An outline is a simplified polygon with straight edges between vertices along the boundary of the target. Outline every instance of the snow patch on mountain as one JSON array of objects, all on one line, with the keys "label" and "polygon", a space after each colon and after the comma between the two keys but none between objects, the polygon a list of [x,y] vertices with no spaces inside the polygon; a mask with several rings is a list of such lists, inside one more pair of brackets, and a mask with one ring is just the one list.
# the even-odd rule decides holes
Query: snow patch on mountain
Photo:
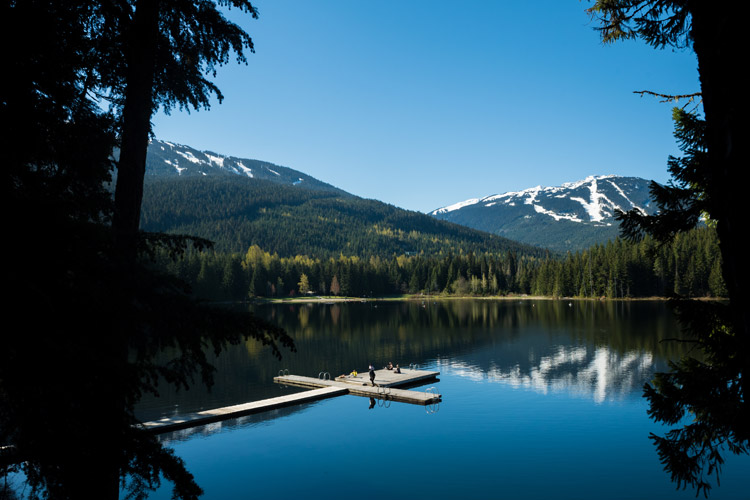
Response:
[{"label": "snow patch on mountain", "polygon": [[177,150],[176,153],[192,163],[201,164],[202,162],[189,151],[183,151]]},{"label": "snow patch on mountain", "polygon": [[254,176],[251,168],[244,165],[241,161],[237,161],[237,165],[242,173],[251,178],[255,177]]},{"label": "snow patch on mountain", "polygon": [[598,184],[596,178],[591,178],[587,186],[590,193],[589,200],[578,197],[570,197],[570,200],[579,202],[584,208],[589,215],[589,219],[593,222],[600,222],[605,218],[605,214],[603,212],[605,208],[614,205],[605,195],[598,191]]},{"label": "snow patch on mountain", "polygon": [[562,220],[569,220],[575,222],[583,222],[580,218],[573,214],[556,213],[550,210],[545,210],[542,206],[538,205],[533,205],[535,212],[552,217],[557,221]]},{"label": "snow patch on mountain", "polygon": [[611,175],[590,176],[582,180],[567,183],[554,187],[546,187],[538,186],[520,191],[497,194],[481,198],[474,198],[431,211],[430,215],[448,214],[472,206],[487,208],[502,205],[513,207],[520,205],[530,206],[536,213],[549,217],[557,221],[564,220],[581,223],[587,222],[606,223],[613,217],[615,210],[627,211],[634,208],[645,214],[645,209],[634,202],[628,194],[628,190],[618,183],[627,183],[629,178]]},{"label": "snow patch on mountain", "polygon": [[[150,179],[161,177],[204,177],[225,176],[243,178],[250,178],[261,183],[268,182],[290,186],[301,184],[305,189],[339,193],[344,196],[349,196],[349,194],[329,184],[325,183],[296,170],[265,161],[222,154],[208,150],[199,150],[183,144],[154,139],[149,141],[146,163],[146,174]],[[120,155],[118,150],[115,154]]]},{"label": "snow patch on mountain", "polygon": [[461,202],[436,210],[430,213],[433,215],[440,213],[445,213],[460,209],[461,208],[478,203],[484,199],[480,200],[479,198],[474,198]]},{"label": "snow patch on mountain", "polygon": [[617,191],[625,200],[627,200],[631,208],[638,210],[642,215],[647,215],[646,211],[631,200],[625,192],[616,184],[610,180],[608,181]]},{"label": "snow patch on mountain", "polygon": [[225,157],[221,156],[216,156],[208,153],[204,153],[210,161],[212,163],[216,165],[220,168],[224,168],[224,163]]},{"label": "snow patch on mountain", "polygon": [[539,193],[542,189],[540,185],[536,187],[531,189],[526,192],[528,192],[528,196],[524,201],[525,204],[532,205],[532,207],[537,200]]}]

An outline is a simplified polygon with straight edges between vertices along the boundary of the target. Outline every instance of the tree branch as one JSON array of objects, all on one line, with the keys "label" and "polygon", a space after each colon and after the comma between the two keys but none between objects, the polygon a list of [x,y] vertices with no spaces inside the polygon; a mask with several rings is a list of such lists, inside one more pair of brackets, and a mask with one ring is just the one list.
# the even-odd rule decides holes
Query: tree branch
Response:
[{"label": "tree branch", "polygon": [[646,90],[639,91],[633,91],[633,93],[640,94],[642,98],[644,94],[645,95],[650,95],[664,99],[660,102],[674,102],[679,101],[683,99],[688,99],[688,103],[693,101],[697,98],[701,98],[700,102],[702,102],[702,92],[698,92],[689,94],[680,94],[676,95],[659,93]]}]

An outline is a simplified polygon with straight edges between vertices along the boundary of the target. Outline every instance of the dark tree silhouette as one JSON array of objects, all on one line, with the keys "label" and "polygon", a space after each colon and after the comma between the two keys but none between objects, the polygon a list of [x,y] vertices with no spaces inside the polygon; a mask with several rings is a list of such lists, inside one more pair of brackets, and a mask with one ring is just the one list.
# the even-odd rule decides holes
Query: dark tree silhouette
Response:
[{"label": "dark tree silhouette", "polygon": [[675,111],[676,136],[685,155],[682,159],[670,159],[669,169],[676,182],[668,186],[653,186],[652,190],[663,211],[656,217],[623,216],[623,228],[631,237],[643,230],[664,241],[694,225],[700,215],[706,215],[716,224],[723,265],[723,274],[730,301],[728,307],[718,304],[699,304],[680,300],[675,304],[678,317],[704,355],[705,360],[687,359],[673,365],[670,373],[657,375],[653,385],[646,385],[645,394],[650,403],[649,414],[656,420],[675,426],[689,413],[694,422],[672,430],[663,437],[652,435],[662,462],[678,486],[692,486],[707,495],[710,488],[706,475],[716,474],[717,482],[725,448],[734,453],[747,452],[750,435],[750,419],[745,392],[749,353],[750,323],[747,282],[750,272],[743,235],[748,231],[748,217],[743,205],[743,196],[747,151],[743,125],[746,109],[740,69],[747,45],[742,19],[730,5],[686,0],[597,0],[589,12],[600,20],[602,37],[605,42],[638,37],[656,48],[688,48],[694,50],[698,60],[704,121],[680,110]]},{"label": "dark tree silhouette", "polygon": [[705,116],[705,143],[707,151],[705,174],[707,181],[703,188],[710,199],[710,214],[716,220],[723,263],[723,273],[731,301],[730,306],[732,321],[746,348],[750,332],[750,310],[747,306],[750,292],[746,284],[750,275],[750,261],[745,256],[746,250],[742,236],[748,233],[748,217],[743,205],[748,153],[744,122],[747,115],[746,89],[741,74],[748,44],[744,31],[744,19],[736,13],[733,3],[717,3],[686,0],[596,0],[588,12],[599,21],[603,42],[611,42],[622,39],[641,39],[656,48],[692,49],[697,57],[701,88],[702,105]]},{"label": "dark tree silhouette", "polygon": [[[707,169],[707,150],[705,142],[705,121],[680,108],[673,108],[673,120],[675,124],[675,137],[685,156],[680,158],[670,157],[668,163],[668,169],[673,179],[667,186],[652,182],[650,188],[651,197],[660,209],[655,215],[644,215],[635,210],[630,210],[626,215],[617,210],[616,219],[621,223],[621,230],[630,240],[638,240],[643,233],[653,236],[657,241],[666,242],[672,241],[677,233],[689,231],[697,226],[703,217],[708,216],[711,205],[709,192],[705,188],[709,181]],[[715,224],[715,220],[708,223]]]},{"label": "dark tree silhouette", "polygon": [[[215,72],[216,66],[227,63],[232,52],[239,62],[245,62],[244,50],[253,50],[252,40],[239,26],[228,21],[213,1],[147,0],[125,2],[127,12],[118,13],[124,27],[118,35],[120,65],[102,67],[102,85],[113,81],[111,89],[121,106],[122,124],[122,138],[119,162],[113,225],[118,249],[129,259],[133,259],[139,223],[148,140],[151,129],[150,118],[157,107],[163,106],[167,111],[177,105],[181,108],[208,108],[212,93],[220,101],[224,98],[218,88],[205,77],[207,73]],[[257,11],[248,0],[220,0],[218,4],[237,8],[257,19]]]},{"label": "dark tree silhouette", "polygon": [[[119,498],[120,481],[127,479],[132,494],[139,499],[159,484],[161,476],[173,482],[175,496],[194,499],[201,491],[179,458],[138,427],[133,408],[143,392],[154,392],[159,378],[186,388],[197,378],[211,385],[213,369],[204,354],[252,337],[265,343],[277,357],[284,347],[293,349],[292,339],[282,330],[246,314],[197,304],[181,282],[154,271],[148,257],[161,249],[178,256],[190,241],[204,247],[208,242],[201,239],[139,233],[137,224],[142,188],[137,169],[121,157],[117,179],[120,201],[113,204],[107,185],[113,171],[112,152],[120,138],[136,159],[141,142],[144,157],[154,105],[207,106],[210,92],[219,93],[201,72],[225,61],[228,51],[246,49],[250,38],[221,16],[214,1],[123,1],[3,0],[0,9],[0,27],[7,71],[14,77],[1,79],[0,107],[4,152],[3,184],[12,215],[7,225],[9,316],[0,347],[0,442],[3,466],[20,463],[34,497],[63,498]],[[155,353],[170,347],[177,355],[165,364],[156,363]],[[114,103],[113,111],[103,111],[95,100],[103,95]],[[247,1],[218,2],[254,12]],[[130,94],[140,96],[132,107],[127,103]],[[144,59],[144,45],[154,52]]]},{"label": "dark tree silhouette", "polygon": [[[650,402],[648,413],[655,420],[670,425],[681,424],[689,412],[692,416],[692,422],[671,430],[664,436],[651,435],[663,464],[679,487],[691,486],[707,495],[711,487],[707,476],[715,475],[717,482],[726,451],[737,454],[750,450],[747,407],[744,398],[743,374],[745,370],[746,353],[743,349],[743,337],[737,334],[726,304],[674,299],[673,305],[684,330],[703,356],[701,360],[688,358],[672,364],[670,373],[658,373],[652,383],[645,386],[644,395]],[[668,186],[652,185],[652,194],[661,210],[654,216],[644,216],[634,211],[618,214],[623,233],[631,239],[638,239],[643,232],[662,242],[670,242],[679,233],[693,229],[702,216],[707,224],[712,224],[710,194],[705,187],[709,181],[707,170],[708,157],[705,144],[705,122],[694,115],[679,109],[674,109],[675,135],[684,154],[681,158],[670,157],[669,169],[674,181]]]}]

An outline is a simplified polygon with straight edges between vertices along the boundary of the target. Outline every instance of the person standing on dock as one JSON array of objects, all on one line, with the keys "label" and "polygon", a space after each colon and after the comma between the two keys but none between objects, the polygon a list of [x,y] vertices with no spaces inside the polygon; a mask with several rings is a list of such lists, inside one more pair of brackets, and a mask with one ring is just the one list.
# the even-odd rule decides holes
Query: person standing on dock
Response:
[{"label": "person standing on dock", "polygon": [[374,367],[371,363],[369,366],[369,374],[372,386],[375,386],[374,379],[375,381],[375,372]]}]

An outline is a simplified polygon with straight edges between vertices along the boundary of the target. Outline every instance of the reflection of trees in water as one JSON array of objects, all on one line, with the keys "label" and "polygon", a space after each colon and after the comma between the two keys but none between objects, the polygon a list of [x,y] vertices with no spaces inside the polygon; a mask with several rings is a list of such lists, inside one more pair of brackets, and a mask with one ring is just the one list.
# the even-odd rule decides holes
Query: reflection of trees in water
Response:
[{"label": "reflection of trees in water", "polygon": [[[666,360],[678,358],[685,350],[681,344],[659,341],[677,336],[677,326],[664,302],[617,302],[516,300],[510,301],[466,300],[426,301],[392,302],[337,305],[338,320],[335,324],[327,315],[334,306],[305,304],[285,310],[288,314],[275,317],[300,344],[300,356],[321,357],[318,347],[338,346],[325,354],[335,357],[339,353],[350,355],[346,360],[325,358],[328,363],[359,363],[363,367],[374,356],[377,363],[439,360],[452,369],[461,366],[461,372],[545,391],[562,388],[589,395],[598,401],[625,396],[641,390],[643,383],[649,380],[657,363],[666,366]],[[315,337],[305,336],[304,341],[296,337],[295,315],[308,308],[320,309]]]},{"label": "reflection of trees in water", "polygon": [[662,357],[673,357],[679,353],[679,346],[672,343],[659,343],[662,339],[676,336],[677,332],[674,320],[667,312],[663,302],[619,302],[516,300],[493,301],[489,300],[419,301],[350,303],[330,305],[323,304],[269,305],[254,308],[255,312],[276,322],[290,332],[297,342],[323,340],[351,344],[370,342],[375,344],[396,339],[408,329],[409,341],[418,353],[443,349],[447,351],[500,338],[512,338],[533,331],[546,332],[550,335],[558,335],[562,332],[581,342],[606,345],[617,351],[646,350]]},{"label": "reflection of trees in water", "polygon": [[316,376],[321,370],[337,375],[356,369],[361,371],[371,363],[382,367],[390,361],[401,364],[439,362],[479,377],[509,380],[520,385],[549,390],[565,384],[572,390],[607,398],[639,390],[654,368],[680,356],[683,345],[658,341],[676,335],[677,329],[672,315],[664,302],[618,302],[518,300],[426,300],[420,301],[346,303],[268,304],[251,308],[257,315],[285,328],[295,340],[298,351],[285,357],[281,362],[264,355],[260,345],[250,340],[216,358],[208,354],[211,362],[217,366],[216,383],[210,392],[199,386],[179,392],[169,387],[160,388],[161,399],[147,398],[141,406],[141,415],[152,418],[177,412],[194,411],[278,396],[281,390],[272,381],[282,367],[299,374]]}]

